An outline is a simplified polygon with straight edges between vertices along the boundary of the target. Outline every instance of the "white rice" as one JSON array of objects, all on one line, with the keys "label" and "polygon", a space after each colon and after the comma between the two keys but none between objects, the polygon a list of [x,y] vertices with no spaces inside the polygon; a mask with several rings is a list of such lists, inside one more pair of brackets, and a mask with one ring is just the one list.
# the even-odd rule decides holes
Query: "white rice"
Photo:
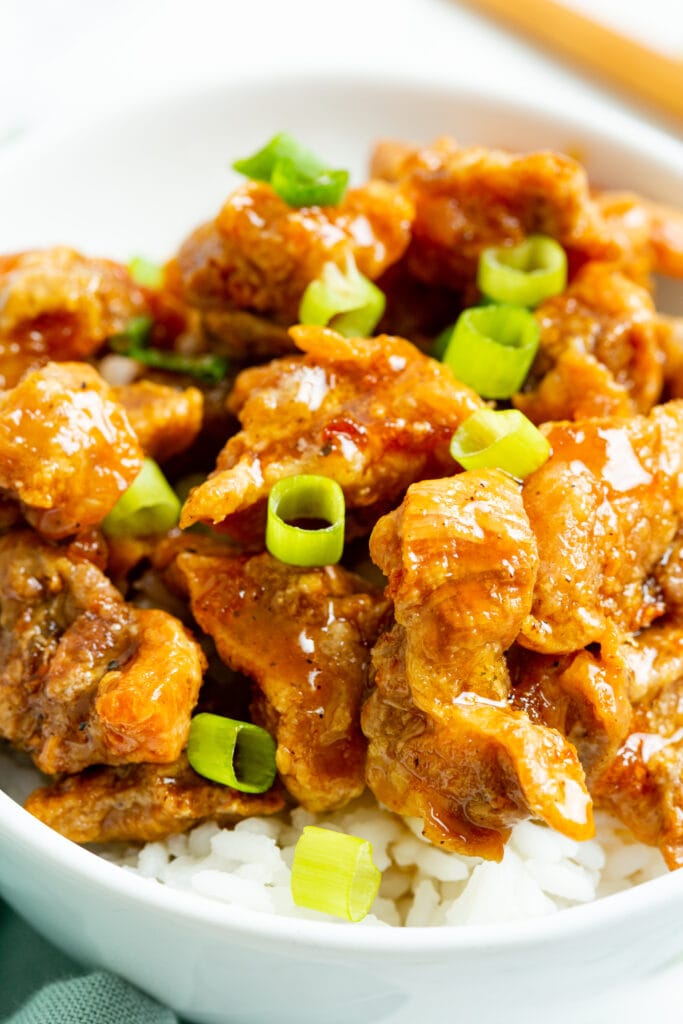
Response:
[{"label": "white rice", "polygon": [[[540,824],[525,821],[516,826],[500,864],[446,852],[423,840],[418,819],[404,819],[379,807],[368,794],[343,811],[315,816],[300,808],[270,817],[245,819],[230,829],[205,822],[187,833],[134,848],[116,844],[97,853],[156,884],[192,891],[219,901],[261,912],[319,920],[338,920],[294,905],[289,884],[294,848],[304,826],[314,824],[359,836],[372,843],[374,862],[383,874],[378,897],[362,925],[412,927],[486,925],[542,916],[631,887],[662,874],[667,870],[659,851],[635,841],[621,823],[601,811],[596,815],[597,837],[579,844]],[[27,757],[0,748],[0,788],[21,803],[38,782],[38,774]]]},{"label": "white rice", "polygon": [[517,825],[500,864],[445,852],[423,840],[419,820],[405,820],[381,808],[367,795],[345,810],[328,815],[313,815],[299,808],[273,817],[245,819],[231,829],[204,823],[186,834],[145,845],[141,850],[109,851],[103,855],[130,870],[171,887],[198,892],[215,900],[261,912],[319,920],[336,920],[327,915],[295,906],[290,893],[290,876],[295,844],[305,825],[314,824],[366,838],[372,843],[374,861],[383,874],[379,894],[364,925],[413,927],[487,925],[541,916],[630,887],[667,872],[659,851],[634,841],[620,823],[602,812],[597,815],[597,838],[578,844],[540,824],[525,821]]}]

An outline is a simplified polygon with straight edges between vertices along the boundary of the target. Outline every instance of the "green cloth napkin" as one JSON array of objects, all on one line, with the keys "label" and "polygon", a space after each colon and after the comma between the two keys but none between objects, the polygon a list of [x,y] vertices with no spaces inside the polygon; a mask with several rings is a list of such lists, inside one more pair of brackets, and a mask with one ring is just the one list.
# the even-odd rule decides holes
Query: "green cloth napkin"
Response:
[{"label": "green cloth napkin", "polygon": [[124,1024],[179,1024],[176,1015],[116,976],[102,971],[86,973],[83,968],[44,940],[0,900],[0,1024]]}]

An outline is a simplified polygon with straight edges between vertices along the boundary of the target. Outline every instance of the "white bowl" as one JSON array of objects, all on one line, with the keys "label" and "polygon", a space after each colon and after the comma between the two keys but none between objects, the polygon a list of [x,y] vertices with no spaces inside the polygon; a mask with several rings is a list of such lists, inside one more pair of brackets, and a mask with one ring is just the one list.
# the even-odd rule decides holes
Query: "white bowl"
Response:
[{"label": "white bowl", "polygon": [[[72,844],[31,817],[6,795],[0,792],[0,894],[44,934],[78,960],[116,971],[192,1021],[232,1024],[408,1024],[473,1019],[479,1024],[536,1020],[589,1022],[603,995],[628,980],[643,979],[683,954],[683,870],[589,905],[513,926],[393,930],[279,918],[218,904],[144,880]],[[103,116],[96,124],[63,127],[14,148],[0,159],[0,216],[4,251],[61,242],[95,253],[126,259],[137,252],[157,259],[168,255],[191,227],[214,213],[231,185],[230,160],[249,151],[284,127],[360,178],[373,140],[382,136],[428,141],[439,134],[514,148],[551,147],[579,152],[596,183],[634,189],[683,207],[680,148],[645,132],[642,138],[619,138],[603,125],[577,123],[562,114],[450,88],[354,78],[263,80],[221,87]],[[0,787],[10,764],[0,750]]]}]

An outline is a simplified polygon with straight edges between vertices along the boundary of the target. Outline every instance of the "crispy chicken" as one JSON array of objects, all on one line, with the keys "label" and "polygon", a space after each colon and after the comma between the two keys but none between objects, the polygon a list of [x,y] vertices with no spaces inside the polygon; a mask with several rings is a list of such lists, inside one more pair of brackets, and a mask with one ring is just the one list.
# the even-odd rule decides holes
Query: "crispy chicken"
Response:
[{"label": "crispy chicken", "polygon": [[663,384],[663,352],[670,327],[657,315],[650,293],[626,277],[615,265],[591,262],[581,269],[564,293],[547,300],[535,311],[540,330],[540,348],[524,391],[514,397],[514,404],[536,423],[557,420],[613,415],[628,416],[638,412],[647,413],[660,396]]},{"label": "crispy chicken", "polygon": [[617,259],[621,248],[609,233],[591,196],[584,168],[568,157],[549,152],[517,154],[478,147],[461,147],[452,139],[445,137],[424,148],[407,147],[388,142],[377,145],[371,163],[371,174],[398,184],[415,206],[411,241],[406,258],[411,273],[423,282],[460,289],[475,281],[479,254],[487,246],[512,245],[535,233],[546,234],[558,240],[564,247],[581,255],[583,259]]},{"label": "crispy chicken", "polygon": [[91,764],[166,763],[178,757],[186,742],[192,709],[196,702],[205,661],[197,644],[178,621],[164,611],[137,609],[126,603],[108,578],[88,559],[70,560],[65,549],[42,542],[38,536],[26,531],[9,534],[0,540],[0,735],[31,754],[37,766],[46,773],[76,772]]},{"label": "crispy chicken", "polygon": [[145,454],[159,462],[164,462],[172,456],[184,451],[194,442],[202,426],[203,414],[203,396],[199,388],[189,387],[183,390],[146,380],[139,381],[113,388],[113,396],[123,407],[135,434]]},{"label": "crispy chicken", "polygon": [[284,802],[282,791],[277,786],[260,795],[245,794],[202,778],[191,769],[185,756],[181,756],[171,764],[132,764],[116,767],[93,767],[34,791],[25,803],[25,808],[42,821],[70,839],[79,843],[122,841],[155,841],[185,831],[206,820],[216,821],[221,826],[229,825],[243,817],[272,814],[282,809]]},{"label": "crispy chicken", "polygon": [[519,643],[541,653],[571,653],[596,642],[612,648],[635,631],[648,627],[666,608],[654,574],[677,534],[683,511],[683,401],[657,406],[648,417],[598,419],[548,425],[545,432],[554,452],[548,462],[524,482],[524,505],[538,544],[540,562],[531,611],[521,626]]},{"label": "crispy chicken", "polygon": [[0,388],[13,387],[27,370],[38,368],[50,360],[82,360],[96,352],[108,337],[124,330],[129,319],[148,311],[144,292],[135,285],[126,268],[109,260],[88,258],[64,246],[0,257]]},{"label": "crispy chicken", "polygon": [[648,285],[651,271],[683,277],[683,217],[679,211],[621,193],[592,194],[584,168],[566,155],[545,151],[520,154],[480,147],[461,147],[452,139],[444,136],[425,148],[387,141],[377,144],[371,162],[371,174],[398,185],[416,207],[411,242],[406,258],[411,273],[424,282],[462,289],[475,280],[478,257],[486,246],[513,245],[534,232],[554,237],[568,251],[572,267],[593,259],[619,262],[632,279]]},{"label": "crispy chicken", "polygon": [[185,579],[193,615],[201,628],[212,636],[223,662],[254,679],[257,689],[252,708],[255,719],[275,736],[277,743],[276,765],[287,789],[307,810],[324,811],[341,807],[363,791],[365,746],[359,724],[360,704],[366,688],[371,648],[388,616],[389,602],[359,577],[338,566],[304,569],[286,565],[269,555],[225,557],[188,553],[178,555],[176,571]]},{"label": "crispy chicken", "polygon": [[400,338],[346,339],[329,330],[312,327],[292,328],[292,336],[304,353],[245,371],[238,376],[229,405],[239,417],[243,429],[228,441],[207,481],[192,492],[183,510],[181,525],[187,526],[199,520],[232,528],[238,514],[248,513],[250,527],[262,536],[263,519],[254,514],[263,508],[270,489],[278,479],[300,473],[313,473],[333,477],[343,488],[348,509],[364,514],[372,525],[378,514],[393,507],[411,482],[426,476],[439,476],[456,470],[448,449],[452,433],[467,416],[483,405],[474,392],[454,379],[450,370]]},{"label": "crispy chicken", "polygon": [[175,261],[168,268],[168,281],[191,307],[199,308],[207,339],[237,359],[261,358],[295,349],[283,328],[297,322],[300,301],[309,282],[318,277],[325,263],[333,262],[343,269],[349,256],[353,257],[360,272],[373,280],[400,257],[408,245],[413,211],[410,202],[392,186],[378,181],[348,191],[338,206],[294,208],[286,203],[265,183],[248,181],[233,192],[215,220],[198,228],[182,245]]},{"label": "crispy chicken", "polygon": [[375,646],[373,654],[375,688],[362,711],[362,728],[369,740],[366,780],[380,801],[399,813],[421,817],[426,837],[450,850],[500,859],[513,823],[534,815],[573,838],[587,838],[592,832],[591,804],[576,751],[558,731],[535,722],[508,703],[510,679],[505,657],[531,607],[538,562],[536,544],[521,499],[520,486],[500,470],[470,471],[451,479],[413,484],[399,509],[379,521],[371,537],[371,557],[389,577],[388,593],[394,599],[396,624]]},{"label": "crispy chicken", "polygon": [[61,538],[100,523],[136,477],[142,465],[142,450],[122,408],[113,398],[111,390],[92,367],[84,363],[50,363],[28,374],[11,390],[0,393],[0,487],[7,496],[21,503],[26,518],[43,534],[52,538]]}]

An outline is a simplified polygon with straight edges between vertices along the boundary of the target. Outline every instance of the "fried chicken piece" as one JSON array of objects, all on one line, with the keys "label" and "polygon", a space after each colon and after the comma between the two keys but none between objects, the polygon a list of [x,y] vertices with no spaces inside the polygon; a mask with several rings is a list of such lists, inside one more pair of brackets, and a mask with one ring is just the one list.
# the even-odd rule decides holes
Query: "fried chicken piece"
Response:
[{"label": "fried chicken piece", "polygon": [[389,577],[388,594],[394,599],[396,624],[372,651],[376,687],[363,708],[362,728],[369,741],[365,778],[379,800],[397,812],[422,818],[426,837],[450,850],[499,860],[514,822],[534,815],[575,839],[592,835],[591,804],[575,749],[554,729],[532,722],[527,714],[508,705],[510,680],[504,653],[513,642],[531,606],[538,561],[535,541],[522,503],[519,485],[501,470],[467,471],[456,478],[412,484],[400,508],[378,522],[370,541],[372,558]]},{"label": "fried chicken piece", "polygon": [[613,762],[597,784],[595,794],[600,803],[619,817],[639,841],[659,847],[670,869],[683,868],[683,675],[664,686],[654,698],[645,700],[635,707],[633,730],[621,746]]},{"label": "fried chicken piece", "polygon": [[187,449],[195,440],[202,426],[203,410],[203,399],[201,391],[193,386],[182,390],[145,380],[113,388],[113,396],[123,407],[145,455],[161,462]]},{"label": "fried chicken piece", "polygon": [[[254,357],[246,348],[256,341],[259,356],[281,354],[286,341],[291,352],[295,348],[279,328],[297,323],[299,303],[308,284],[319,275],[325,262],[333,262],[343,269],[351,256],[361,273],[373,280],[402,255],[408,245],[413,211],[410,202],[391,185],[375,181],[348,191],[338,206],[295,208],[288,205],[264,182],[246,182],[233,192],[214,221],[200,227],[183,243],[175,261],[168,267],[168,281],[188,305],[202,311],[207,336],[220,339],[220,346],[235,358]],[[222,315],[237,309],[271,322],[270,329],[262,322],[222,319]]]},{"label": "fried chicken piece", "polygon": [[333,477],[344,490],[347,508],[368,513],[370,529],[376,517],[375,508],[385,511],[394,506],[410,483],[419,478],[454,472],[456,467],[449,453],[450,436],[462,421],[483,404],[475,393],[454,379],[450,370],[400,338],[346,339],[327,329],[300,326],[292,329],[292,337],[306,355],[287,358],[245,371],[238,376],[230,403],[244,428],[227,442],[208,481],[191,492],[183,510],[181,524],[185,527],[199,520],[232,528],[235,514],[246,511],[257,532],[262,529],[253,507],[264,504],[272,485],[281,478],[305,472]]},{"label": "fried chicken piece", "polygon": [[198,646],[178,621],[163,611],[137,609],[126,603],[113,585],[92,562],[82,559],[70,561],[65,550],[45,543],[29,531],[12,533],[0,540],[0,735],[31,754],[37,766],[46,773],[75,772],[94,763],[169,762],[177,758],[187,739],[191,711],[196,701],[205,660]]},{"label": "fried chicken piece", "polygon": [[93,354],[108,337],[122,331],[130,318],[148,311],[144,292],[135,285],[126,268],[109,260],[88,258],[64,246],[0,257],[0,388],[13,387],[27,370],[38,368],[50,360],[82,360]]},{"label": "fried chicken piece", "polygon": [[289,792],[309,811],[326,811],[341,807],[363,791],[365,745],[359,725],[361,699],[367,684],[370,650],[387,618],[389,604],[370,584],[339,566],[304,569],[283,564],[268,554],[228,558],[185,553],[178,556],[177,567],[189,590],[192,613],[202,629],[213,637],[221,659],[233,669],[252,677],[260,691],[253,704],[254,717],[277,738],[277,768]]},{"label": "fried chicken piece", "polygon": [[513,245],[533,233],[547,234],[584,259],[617,259],[620,255],[619,245],[610,234],[590,194],[585,170],[570,157],[550,152],[517,154],[479,147],[460,147],[454,140],[445,137],[424,148],[397,147],[394,143],[378,143],[372,158],[371,173],[397,183],[415,206],[411,243],[406,257],[411,273],[423,282],[459,289],[474,281],[480,252],[488,246]]},{"label": "fried chicken piece", "polygon": [[651,271],[679,279],[683,277],[683,214],[681,210],[653,202],[633,193],[605,191],[597,194],[595,200],[600,213],[624,255],[623,259],[629,276],[647,285]]},{"label": "fried chicken piece", "polygon": [[629,698],[633,675],[630,663],[624,652],[583,650],[569,654],[553,656],[537,654],[515,645],[509,653],[507,659],[513,683],[511,698],[513,706],[525,712],[531,720],[554,728],[569,740],[576,749],[587,778],[589,788],[614,758],[620,745],[629,733],[632,720],[632,706]]},{"label": "fried chicken piece", "polygon": [[26,811],[76,843],[104,843],[114,841],[150,842],[183,832],[204,821],[211,820],[222,826],[253,815],[270,815],[282,809],[285,801],[278,786],[260,795],[246,794],[201,778],[190,767],[184,754],[171,764],[139,764],[116,767],[93,767],[32,792],[25,804]]},{"label": "fried chicken piece", "polygon": [[545,432],[554,452],[548,462],[524,482],[524,504],[538,543],[540,562],[532,609],[522,626],[519,641],[527,648],[543,653],[571,653],[594,643],[607,644],[611,649],[629,635],[650,625],[666,608],[654,574],[677,533],[683,512],[683,401],[657,406],[648,417],[637,416],[630,419],[598,419],[548,425]]},{"label": "fried chicken piece", "polygon": [[647,413],[660,396],[663,384],[663,356],[664,336],[671,330],[657,314],[650,294],[623,274],[615,265],[591,262],[581,269],[565,292],[544,302],[535,313],[540,329],[540,347],[525,390],[514,397],[513,404],[535,422],[603,416],[628,416],[638,412]]},{"label": "fried chicken piece", "polygon": [[100,523],[136,477],[142,465],[142,451],[121,406],[113,400],[111,390],[93,368],[86,363],[51,363],[26,375],[16,387],[0,394],[0,488],[22,504],[26,518],[43,534],[52,538],[64,537]]}]

